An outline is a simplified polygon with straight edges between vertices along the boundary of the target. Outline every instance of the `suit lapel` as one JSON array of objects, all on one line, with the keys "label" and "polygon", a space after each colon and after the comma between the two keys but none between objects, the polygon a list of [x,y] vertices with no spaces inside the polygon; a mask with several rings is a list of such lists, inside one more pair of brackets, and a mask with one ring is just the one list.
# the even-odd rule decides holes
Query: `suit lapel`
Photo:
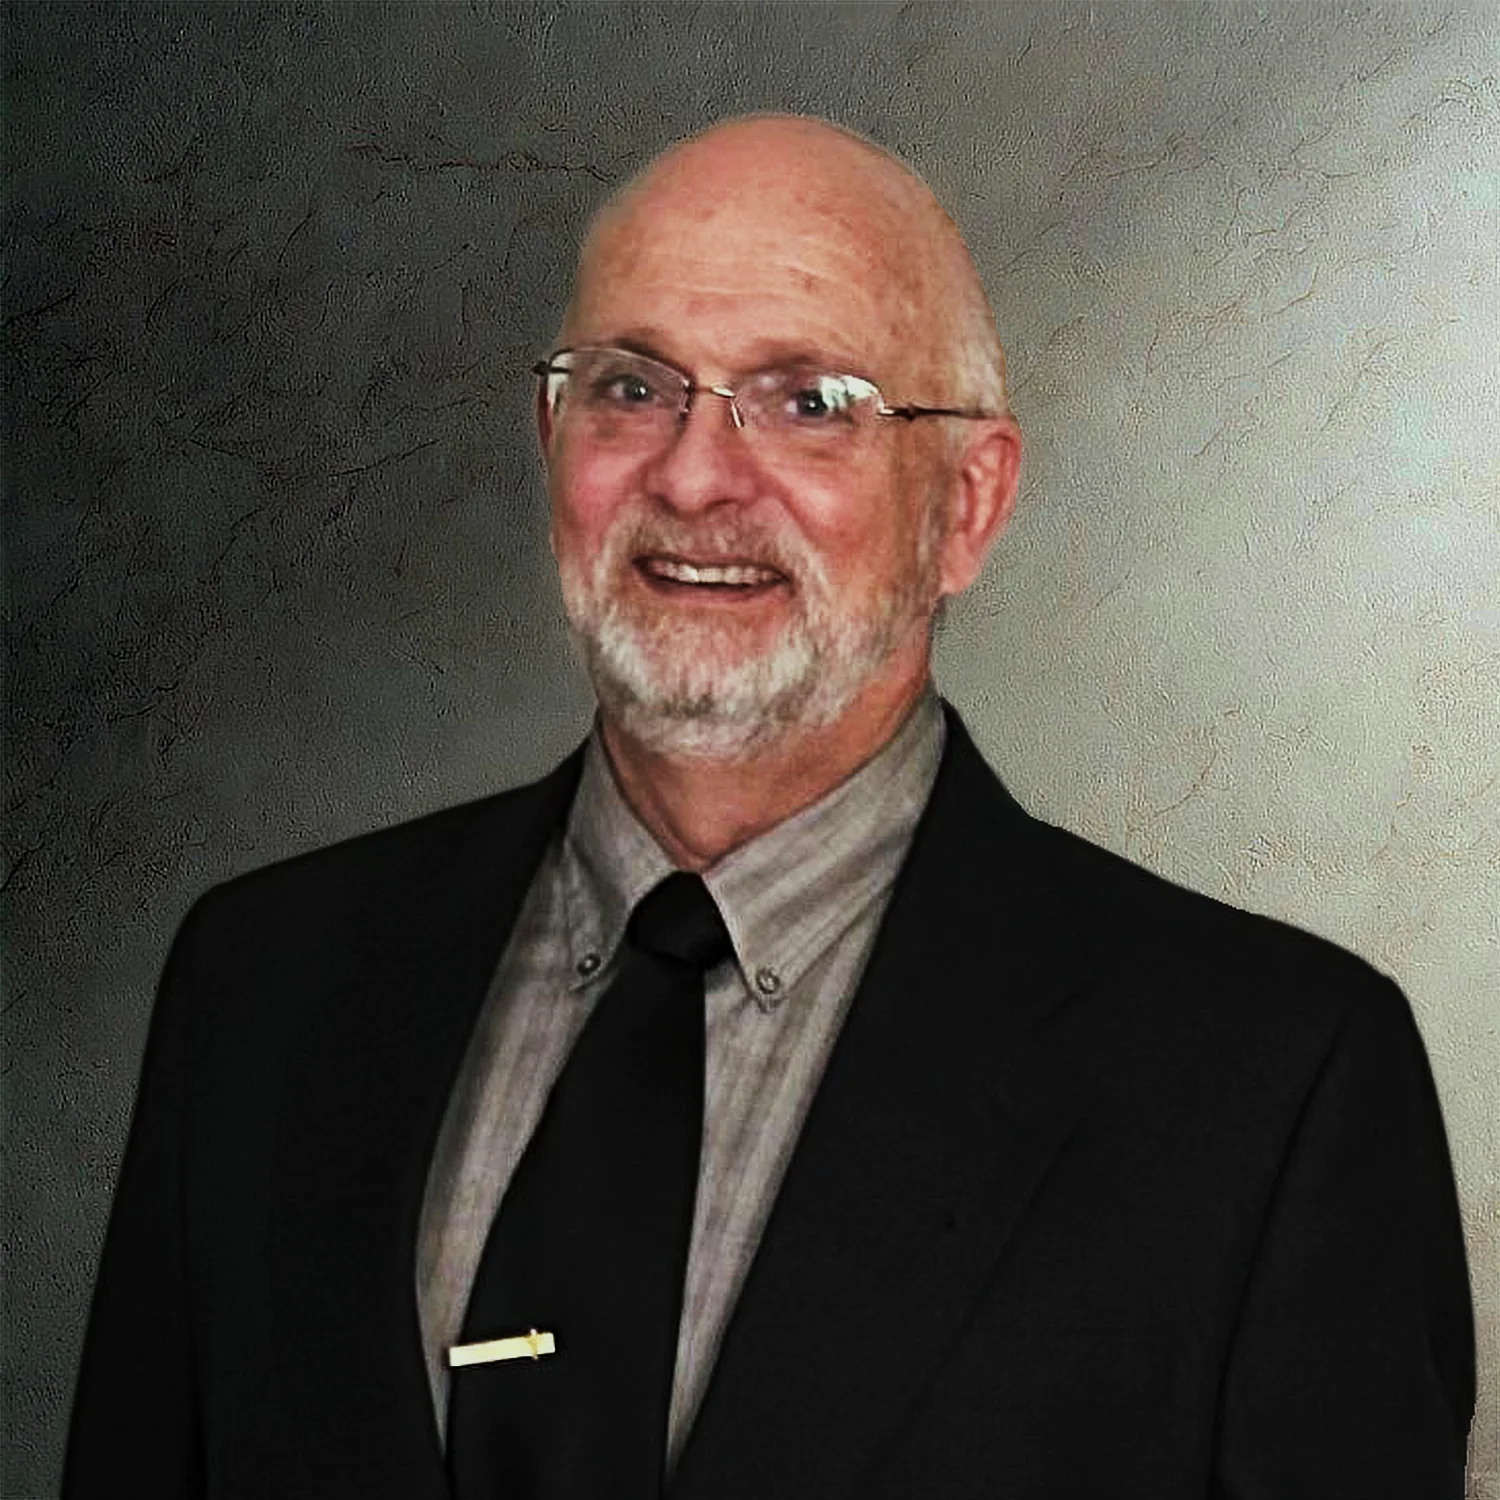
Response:
[{"label": "suit lapel", "polygon": [[308,961],[306,1019],[288,1048],[276,1145],[278,1197],[271,1231],[271,1292],[284,1380],[306,1433],[305,1455],[328,1468],[321,1494],[437,1500],[447,1492],[423,1360],[414,1289],[415,1242],[426,1173],[448,1095],[475,1020],[532,876],[574,793],[582,757],[577,754],[538,785],[395,830],[351,851],[346,868],[356,894],[332,904],[327,958]]},{"label": "suit lapel", "polygon": [[950,709],[948,747],[853,1006],[809,1115],[719,1355],[716,1370],[674,1479],[672,1500],[840,1499],[856,1492],[956,1335],[1081,1110],[1090,1080],[1066,1043],[1068,1015],[1086,984],[1086,967],[1062,921],[1035,824],[1009,799]]}]

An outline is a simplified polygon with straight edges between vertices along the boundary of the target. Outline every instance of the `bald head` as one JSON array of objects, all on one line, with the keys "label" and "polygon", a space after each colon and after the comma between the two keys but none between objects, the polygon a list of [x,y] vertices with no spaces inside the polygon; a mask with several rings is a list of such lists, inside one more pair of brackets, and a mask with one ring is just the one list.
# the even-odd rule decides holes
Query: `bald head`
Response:
[{"label": "bald head", "polygon": [[805,232],[839,248],[842,273],[859,279],[895,340],[906,345],[905,373],[921,385],[921,400],[1005,411],[1004,357],[983,287],[962,236],[925,183],[892,155],[854,133],[822,120],[788,115],[754,115],[726,121],[671,147],[613,195],[595,217],[585,242],[562,336],[570,342],[599,320],[599,304],[622,265],[639,266],[654,245],[694,241],[752,253]]}]

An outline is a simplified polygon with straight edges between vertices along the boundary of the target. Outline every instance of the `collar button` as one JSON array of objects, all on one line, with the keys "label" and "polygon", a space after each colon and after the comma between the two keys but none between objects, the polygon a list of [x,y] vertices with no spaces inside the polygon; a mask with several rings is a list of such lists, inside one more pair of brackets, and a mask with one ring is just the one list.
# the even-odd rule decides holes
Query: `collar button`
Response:
[{"label": "collar button", "polygon": [[759,966],[755,972],[754,981],[757,992],[770,1009],[781,1003],[782,979],[775,969],[769,966]]}]

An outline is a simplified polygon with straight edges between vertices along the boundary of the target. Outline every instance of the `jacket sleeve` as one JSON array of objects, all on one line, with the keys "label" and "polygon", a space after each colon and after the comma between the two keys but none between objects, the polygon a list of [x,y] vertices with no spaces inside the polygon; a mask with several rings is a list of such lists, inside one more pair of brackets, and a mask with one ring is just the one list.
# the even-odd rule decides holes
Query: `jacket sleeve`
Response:
[{"label": "jacket sleeve", "polygon": [[1213,1500],[1461,1500],[1475,1377],[1472,1313],[1459,1215],[1445,1135],[1427,1060],[1406,1001],[1393,984],[1379,979],[1346,1015],[1305,1103],[1285,1157],[1238,1322],[1221,1396]]},{"label": "jacket sleeve", "polygon": [[132,1124],[118,1180],[87,1329],[72,1414],[62,1488],[64,1500],[150,1495],[155,1500],[184,1500],[205,1491],[195,1382],[181,1178],[183,1138],[190,1073],[190,1006],[202,920],[200,904],[183,924],[168,960],[150,1026]]}]

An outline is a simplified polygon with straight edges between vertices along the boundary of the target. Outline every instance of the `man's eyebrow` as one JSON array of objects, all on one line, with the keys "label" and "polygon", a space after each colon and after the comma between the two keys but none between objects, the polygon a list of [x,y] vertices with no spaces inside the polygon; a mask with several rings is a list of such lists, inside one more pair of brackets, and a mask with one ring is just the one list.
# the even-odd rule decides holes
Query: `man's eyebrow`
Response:
[{"label": "man's eyebrow", "polygon": [[860,362],[845,349],[837,349],[803,340],[763,340],[751,346],[751,357],[747,363],[750,369],[761,369],[778,367],[816,367],[826,371],[857,374]]},{"label": "man's eyebrow", "polygon": [[677,368],[681,367],[678,361],[665,351],[652,335],[640,332],[629,331],[600,341],[604,347],[620,349],[654,359]]},{"label": "man's eyebrow", "polygon": [[[844,350],[838,350],[806,340],[773,338],[754,341],[735,362],[735,373],[741,376],[778,368],[812,368],[850,374],[863,374],[861,363]],[[640,330],[628,330],[605,340],[606,346],[622,349],[654,359],[678,369],[686,369],[683,361],[666,351],[656,334]]]}]

